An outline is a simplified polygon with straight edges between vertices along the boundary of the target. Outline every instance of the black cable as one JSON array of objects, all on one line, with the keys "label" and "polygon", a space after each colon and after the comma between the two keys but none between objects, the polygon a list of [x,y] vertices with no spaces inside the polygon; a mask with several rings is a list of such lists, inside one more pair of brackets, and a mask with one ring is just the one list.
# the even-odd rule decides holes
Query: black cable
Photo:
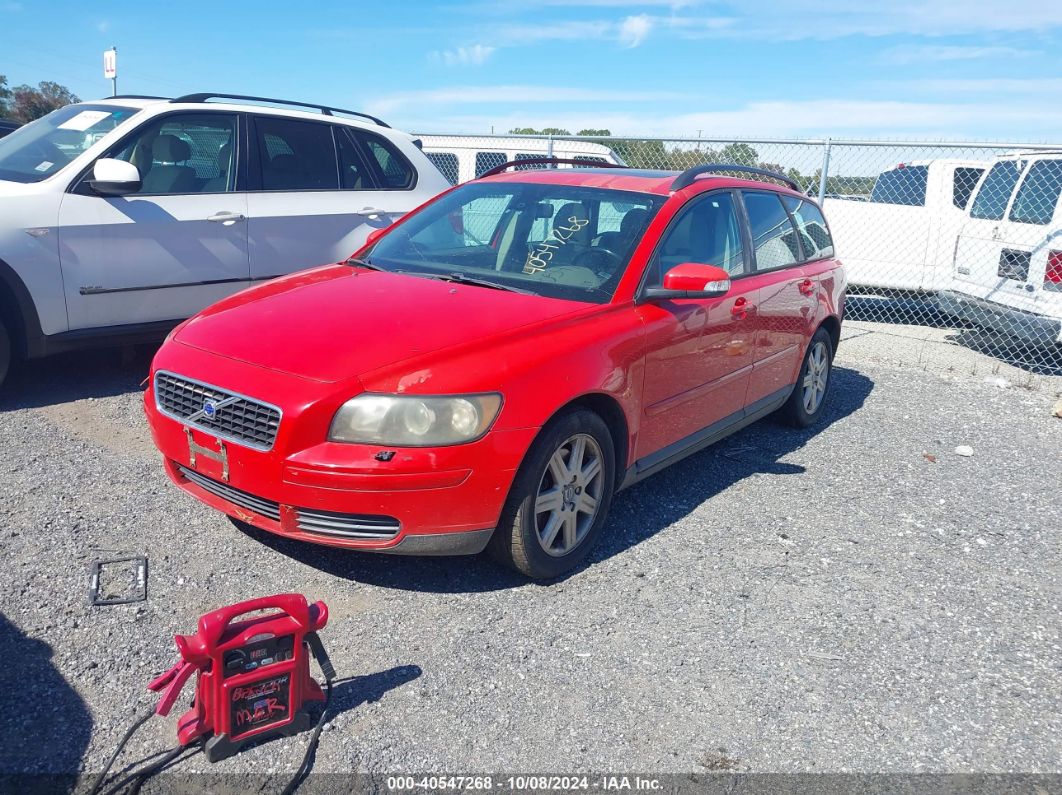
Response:
[{"label": "black cable", "polygon": [[293,795],[312,768],[321,733],[327,717],[332,696],[333,684],[336,673],[317,633],[313,632],[307,634],[306,639],[325,677],[326,683],[326,695],[323,709],[310,740],[302,761],[295,775],[284,789],[281,795]]},{"label": "black cable", "polygon": [[116,759],[126,744],[135,732],[155,714],[155,707],[152,707],[135,721],[133,725],[129,728],[118,744],[96,781],[89,795],[96,795],[99,791]]},{"label": "black cable", "polygon": [[[162,758],[150,765],[131,773],[114,783],[101,795],[114,795],[128,785],[134,784],[132,792],[138,792],[146,780],[180,761],[185,761],[180,758],[186,751],[199,752],[203,748],[203,741],[194,745],[188,746],[179,745],[167,750]],[[193,753],[189,753],[184,758],[190,757]]]}]

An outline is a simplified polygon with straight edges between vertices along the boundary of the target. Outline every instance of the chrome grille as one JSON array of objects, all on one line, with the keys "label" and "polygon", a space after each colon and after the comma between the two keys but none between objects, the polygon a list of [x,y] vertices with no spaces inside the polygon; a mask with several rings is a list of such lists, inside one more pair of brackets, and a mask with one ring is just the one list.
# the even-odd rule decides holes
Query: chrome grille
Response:
[{"label": "chrome grille", "polygon": [[[161,412],[186,424],[194,426],[217,436],[261,450],[268,450],[273,446],[281,418],[281,411],[277,408],[231,392],[167,372],[160,371],[155,374],[155,392],[156,404]],[[208,402],[216,406],[213,418],[203,412]]]},{"label": "chrome grille", "polygon": [[179,464],[177,469],[188,480],[208,492],[229,502],[254,512],[265,517],[279,522],[280,518],[279,503],[261,498],[204,476]]},{"label": "chrome grille", "polygon": [[392,538],[398,534],[400,527],[398,520],[392,517],[338,513],[318,510],[296,509],[298,528],[304,532],[341,537],[380,540]]}]

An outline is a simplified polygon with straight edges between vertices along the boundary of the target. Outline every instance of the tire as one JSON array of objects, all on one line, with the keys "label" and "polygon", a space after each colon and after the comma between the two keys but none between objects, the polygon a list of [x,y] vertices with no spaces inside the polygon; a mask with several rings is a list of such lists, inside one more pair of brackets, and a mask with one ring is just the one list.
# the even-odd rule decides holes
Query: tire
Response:
[{"label": "tire", "polygon": [[[601,417],[590,410],[578,409],[557,417],[546,426],[532,445],[515,478],[497,527],[488,546],[488,552],[495,560],[534,579],[550,579],[570,571],[584,560],[600,536],[607,517],[615,487],[615,453],[611,434]],[[573,455],[579,455],[578,475],[570,470]]]},{"label": "tire", "polygon": [[12,348],[11,339],[5,321],[0,318],[0,387],[2,387],[8,375],[12,362]]},{"label": "tire", "polygon": [[797,382],[787,402],[779,411],[779,418],[785,423],[798,428],[808,427],[817,422],[822,413],[831,383],[833,352],[832,340],[826,329],[820,328],[815,333],[804,356]]}]

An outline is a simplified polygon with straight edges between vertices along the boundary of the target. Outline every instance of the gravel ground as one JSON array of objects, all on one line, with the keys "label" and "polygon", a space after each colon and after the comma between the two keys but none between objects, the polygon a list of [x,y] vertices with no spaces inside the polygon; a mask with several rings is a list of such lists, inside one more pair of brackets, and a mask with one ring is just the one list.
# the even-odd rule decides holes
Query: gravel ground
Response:
[{"label": "gravel ground", "polygon": [[[875,357],[866,342],[841,348],[825,423],[810,433],[762,422],[620,495],[593,563],[557,584],[531,584],[480,559],[409,559],[344,553],[245,532],[169,485],[148,439],[137,386],[148,366],[146,352],[121,360],[115,350],[51,360],[17,376],[0,407],[3,577],[0,581],[0,692],[21,694],[0,718],[0,771],[95,772],[134,716],[153,702],[143,686],[176,658],[172,634],[193,631],[199,614],[231,602],[289,589],[328,601],[332,618],[322,637],[340,674],[334,716],[318,751],[315,771],[438,772],[706,771],[793,772],[1062,772],[1062,650],[1060,642],[1062,487],[1062,421],[1049,416],[1057,395],[1054,379],[1026,389],[963,367],[932,373]],[[150,556],[150,599],[144,604],[95,609],[86,605],[87,564],[121,551]],[[246,751],[213,770],[291,773],[307,740],[301,736]],[[173,744],[173,719],[151,721],[129,746],[129,760]],[[201,756],[184,763],[186,771],[209,768]],[[970,458],[952,452],[960,444],[974,448]]]}]

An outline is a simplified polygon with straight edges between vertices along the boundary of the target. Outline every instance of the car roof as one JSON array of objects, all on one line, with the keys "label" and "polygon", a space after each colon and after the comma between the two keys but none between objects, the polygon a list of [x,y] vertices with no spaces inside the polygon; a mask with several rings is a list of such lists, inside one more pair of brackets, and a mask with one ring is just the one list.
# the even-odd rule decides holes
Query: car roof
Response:
[{"label": "car roof", "polygon": [[[672,192],[671,186],[682,172],[676,171],[641,169],[619,167],[615,168],[573,168],[528,170],[505,172],[477,180],[481,182],[517,182],[592,187],[624,191],[648,193],[667,196]],[[773,190],[782,193],[805,197],[787,187],[763,181],[708,174],[698,177],[691,186],[709,185],[713,188],[729,187]]]}]

